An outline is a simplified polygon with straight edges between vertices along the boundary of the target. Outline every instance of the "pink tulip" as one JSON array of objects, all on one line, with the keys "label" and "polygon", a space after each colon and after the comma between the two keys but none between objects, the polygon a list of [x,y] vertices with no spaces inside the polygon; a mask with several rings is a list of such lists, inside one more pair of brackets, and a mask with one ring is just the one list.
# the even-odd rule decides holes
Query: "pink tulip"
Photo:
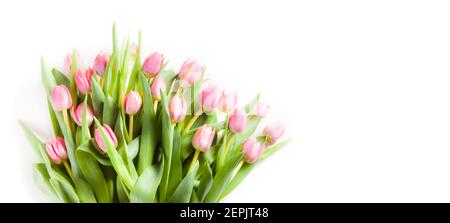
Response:
[{"label": "pink tulip", "polygon": [[170,101],[169,103],[169,107],[170,117],[172,121],[172,122],[176,123],[182,121],[184,118],[186,114],[187,110],[186,102],[185,99],[184,99],[179,96],[175,95]]},{"label": "pink tulip", "polygon": [[107,66],[109,59],[109,54],[105,52],[100,52],[96,57],[94,63],[94,69],[96,73],[100,76],[103,76]]},{"label": "pink tulip", "polygon": [[151,77],[153,77],[160,72],[160,68],[161,69],[163,65],[164,59],[163,55],[157,52],[154,52],[154,53],[147,57],[144,62],[142,66],[142,68],[144,72],[145,73]]},{"label": "pink tulip", "polygon": [[[94,136],[95,140],[101,151],[101,152],[106,153],[105,145],[100,129],[96,128],[94,132]],[[117,147],[118,143],[116,136],[110,126],[104,123],[103,128],[105,131],[107,136],[112,142],[115,147]]]},{"label": "pink tulip", "polygon": [[140,109],[142,104],[142,99],[138,92],[134,91],[131,91],[125,98],[124,102],[124,106],[126,114],[131,115],[133,115],[139,112]]},{"label": "pink tulip", "polygon": [[214,138],[215,133],[215,129],[214,129],[210,127],[205,124],[197,129],[194,135],[192,140],[192,144],[194,148],[204,152],[207,152],[210,148]]},{"label": "pink tulip", "polygon": [[203,85],[202,86],[202,91],[200,101],[202,105],[203,110],[206,112],[211,112],[218,108],[220,102],[222,97],[222,92],[217,85],[208,81]]},{"label": "pink tulip", "polygon": [[247,116],[244,110],[236,108],[238,109],[233,110],[235,111],[230,115],[229,120],[229,128],[232,132],[236,133],[240,133],[245,130],[247,123]]},{"label": "pink tulip", "polygon": [[[72,57],[73,53],[68,53],[65,58],[64,63],[64,69],[66,70],[67,74],[70,74],[70,72],[72,69]],[[81,57],[78,51],[77,50],[75,54],[76,56],[77,68],[78,68],[82,67],[82,62]]]},{"label": "pink tulip", "polygon": [[257,141],[257,139],[253,137],[248,139],[243,143],[242,147],[244,154],[244,160],[248,163],[252,163],[256,161],[261,155],[263,152],[263,147],[261,143]]},{"label": "pink tulip", "polygon": [[179,75],[179,79],[185,84],[188,86],[192,85],[200,79],[204,71],[204,67],[195,61],[189,59],[184,62],[184,63],[181,68],[178,75]]},{"label": "pink tulip", "polygon": [[237,93],[235,92],[226,92],[224,91],[221,98],[219,105],[220,110],[224,112],[230,112],[236,107],[237,101]]},{"label": "pink tulip", "polygon": [[83,94],[85,94],[91,90],[91,79],[93,75],[93,70],[92,68],[88,68],[85,72],[80,69],[75,73],[75,77],[74,77],[76,85],[79,91]]},{"label": "pink tulip", "polygon": [[66,159],[67,157],[67,152],[64,140],[62,137],[55,137],[55,138],[50,141],[50,142],[46,144],[45,148],[47,153],[52,161],[56,164],[60,164],[62,160]]},{"label": "pink tulip", "polygon": [[263,102],[258,102],[255,106],[252,113],[256,116],[258,117],[262,117],[266,116],[270,108],[271,107],[267,104]]},{"label": "pink tulip", "polygon": [[162,90],[163,92],[166,91],[166,83],[163,77],[159,76],[157,76],[153,81],[152,85],[151,86],[151,92],[153,96],[154,100],[158,101],[161,100],[161,96],[160,91]]},{"label": "pink tulip", "polygon": [[73,106],[72,105],[72,98],[70,93],[66,86],[62,85],[58,85],[58,86],[53,87],[52,91],[51,98],[52,105],[55,111],[57,112],[68,109]]},{"label": "pink tulip", "polygon": [[[77,125],[80,126],[82,125],[83,109],[83,103],[81,103],[75,108],[76,107],[72,107],[71,112],[72,118]],[[90,106],[88,105],[87,104],[86,113],[86,117],[87,125],[89,126],[92,124],[94,115],[92,110]]]},{"label": "pink tulip", "polygon": [[273,144],[284,134],[285,130],[285,126],[283,123],[279,122],[276,122],[268,126],[263,130],[263,134],[267,137],[267,141],[269,145]]}]

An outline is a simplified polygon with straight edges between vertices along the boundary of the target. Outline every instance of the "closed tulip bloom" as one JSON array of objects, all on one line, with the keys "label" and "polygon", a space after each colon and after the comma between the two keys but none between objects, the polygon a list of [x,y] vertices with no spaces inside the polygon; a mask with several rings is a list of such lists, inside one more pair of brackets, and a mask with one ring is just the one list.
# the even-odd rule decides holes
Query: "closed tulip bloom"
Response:
[{"label": "closed tulip bloom", "polygon": [[283,123],[279,122],[276,122],[268,126],[263,130],[263,134],[267,137],[267,141],[269,145],[273,144],[284,134],[285,130],[285,126]]},{"label": "closed tulip bloom", "polygon": [[192,144],[194,148],[203,152],[207,152],[210,148],[214,138],[215,133],[215,129],[214,129],[210,127],[205,124],[196,130],[192,140]]},{"label": "closed tulip bloom", "polygon": [[187,110],[186,101],[181,97],[177,95],[176,95],[170,100],[169,105],[169,111],[172,122],[176,123],[181,121],[185,118]]},{"label": "closed tulip bloom", "polygon": [[258,117],[262,117],[266,116],[270,108],[270,106],[266,103],[262,102],[258,102],[255,106],[252,113],[256,116]]},{"label": "closed tulip bloom", "polygon": [[64,140],[62,137],[56,137],[53,139],[48,143],[47,143],[45,147],[46,151],[53,163],[58,164],[60,164],[62,160],[66,159],[67,157],[67,152]]},{"label": "closed tulip bloom", "polygon": [[166,83],[163,77],[159,76],[154,79],[152,84],[151,87],[151,92],[154,99],[154,100],[158,101],[161,100],[161,96],[160,91],[166,92]]},{"label": "closed tulip bloom", "polygon": [[236,133],[240,133],[245,130],[247,123],[247,115],[243,109],[236,108],[230,116],[229,119],[229,128],[232,132]]},{"label": "closed tulip bloom", "polygon": [[200,100],[201,100],[202,107],[205,112],[211,112],[218,108],[219,104],[221,101],[222,96],[222,92],[217,85],[210,83],[209,83],[205,85],[207,86],[202,86],[202,91]]},{"label": "closed tulip bloom", "polygon": [[[71,113],[72,118],[77,125],[80,126],[82,125],[83,109],[83,103],[80,103],[76,108],[72,106]],[[87,104],[86,111],[86,117],[87,125],[89,126],[92,124],[94,115],[92,110],[90,106],[88,105]]]},{"label": "closed tulip bloom", "polygon": [[229,112],[233,110],[236,106],[237,102],[237,93],[235,92],[228,92],[224,91],[220,100],[219,107],[221,111],[225,112]]},{"label": "closed tulip bloom", "polygon": [[103,76],[105,72],[109,59],[109,54],[105,52],[100,52],[96,57],[94,63],[94,69],[95,71],[99,76]]},{"label": "closed tulip bloom", "polygon": [[124,106],[126,114],[131,115],[133,115],[139,112],[140,109],[142,104],[142,99],[138,92],[134,91],[131,91],[125,98],[124,102]]},{"label": "closed tulip bloom", "polygon": [[72,107],[72,98],[70,93],[66,86],[62,85],[58,85],[54,87],[53,86],[51,97],[52,107],[53,105],[54,110],[58,112],[61,111],[68,109]]},{"label": "closed tulip bloom", "polygon": [[82,94],[85,94],[91,90],[91,79],[93,75],[93,70],[92,68],[88,68],[85,72],[80,69],[75,73],[75,77],[74,77],[77,88]]},{"label": "closed tulip bloom", "polygon": [[263,152],[264,148],[260,142],[254,137],[248,139],[243,143],[242,147],[244,154],[244,160],[248,163],[252,163],[256,161],[260,157]]},{"label": "closed tulip bloom", "polygon": [[[96,128],[94,132],[94,136],[95,140],[101,151],[101,152],[106,153],[105,145],[100,129]],[[114,132],[109,125],[105,124],[102,126],[106,133],[106,135],[112,142],[115,148],[118,144],[118,141]]]},{"label": "closed tulip bloom", "polygon": [[144,72],[145,73],[151,77],[153,77],[160,72],[160,68],[161,69],[163,65],[164,59],[163,55],[157,52],[154,52],[154,53],[147,57],[144,62],[142,66],[142,68]]},{"label": "closed tulip bloom", "polygon": [[185,84],[188,86],[192,85],[200,79],[204,71],[204,67],[195,61],[193,60],[187,59],[189,60],[185,61],[181,68],[179,72],[179,79]]}]

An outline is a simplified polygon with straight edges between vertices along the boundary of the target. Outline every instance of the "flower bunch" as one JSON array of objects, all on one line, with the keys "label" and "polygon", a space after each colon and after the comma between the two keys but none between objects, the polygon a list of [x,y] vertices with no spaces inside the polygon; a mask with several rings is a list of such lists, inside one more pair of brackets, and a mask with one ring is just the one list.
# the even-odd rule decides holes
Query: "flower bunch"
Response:
[{"label": "flower bunch", "polygon": [[257,97],[245,106],[239,107],[236,92],[223,91],[217,84],[204,78],[205,67],[193,60],[187,60],[178,71],[167,68],[166,57],[156,52],[141,60],[141,38],[139,34],[139,44],[131,44],[127,41],[119,49],[115,29],[113,27],[113,47],[111,53],[100,52],[91,67],[83,68],[79,54],[75,50],[65,58],[65,71],[48,69],[42,60],[42,76],[46,91],[54,137],[49,141],[43,141],[31,130],[22,123],[26,134],[43,161],[33,165],[39,178],[61,202],[218,202],[235,188],[249,173],[257,163],[282,147],[287,141],[278,142],[285,130],[284,125],[278,122],[265,127],[261,133],[257,134],[257,127],[270,108]]}]

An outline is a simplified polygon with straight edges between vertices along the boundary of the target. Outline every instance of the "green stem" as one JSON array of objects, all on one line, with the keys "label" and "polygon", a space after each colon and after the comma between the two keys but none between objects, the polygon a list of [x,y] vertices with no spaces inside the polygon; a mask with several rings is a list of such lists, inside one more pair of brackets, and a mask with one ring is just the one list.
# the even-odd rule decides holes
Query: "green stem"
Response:
[{"label": "green stem", "polygon": [[187,175],[192,169],[195,165],[195,164],[198,159],[200,152],[200,150],[196,149],[190,165],[186,174]]},{"label": "green stem", "polygon": [[73,174],[70,166],[67,161],[68,160],[63,160],[63,163],[69,175],[73,182],[75,182]]},{"label": "green stem", "polygon": [[133,126],[134,120],[133,116],[134,117],[133,115],[129,115],[129,131],[128,129],[129,135],[129,140],[131,141],[133,138]]},{"label": "green stem", "polygon": [[245,159],[242,159],[234,170],[232,176],[231,180],[232,179],[233,179],[237,173],[238,173],[245,161],[243,160]]},{"label": "green stem", "polygon": [[229,150],[229,149],[231,146],[234,136],[234,135],[232,132],[231,135],[228,139],[224,152],[224,158],[225,158]]},{"label": "green stem", "polygon": [[65,110],[63,110],[63,115],[64,121],[66,125],[68,131],[70,135],[72,135],[72,131],[71,128],[68,114],[67,109]]},{"label": "green stem", "polygon": [[183,131],[183,134],[190,130],[190,129],[192,126],[202,113],[201,111],[198,111],[191,119],[188,123]]}]

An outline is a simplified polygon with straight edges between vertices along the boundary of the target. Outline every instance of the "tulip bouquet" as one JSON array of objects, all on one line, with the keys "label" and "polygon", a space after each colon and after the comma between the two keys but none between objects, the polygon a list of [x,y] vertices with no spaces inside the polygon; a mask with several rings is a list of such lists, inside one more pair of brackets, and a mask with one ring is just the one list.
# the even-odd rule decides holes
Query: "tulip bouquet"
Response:
[{"label": "tulip bouquet", "polygon": [[48,96],[47,100],[54,136],[50,141],[44,141],[23,123],[21,123],[28,138],[39,155],[41,162],[33,165],[38,180],[62,202],[218,202],[232,191],[249,173],[255,165],[285,145],[287,141],[278,142],[285,129],[284,125],[278,122],[265,127],[261,133],[257,134],[257,126],[268,112],[269,106],[260,100],[258,96],[242,108],[237,106],[237,93],[224,91],[211,81],[204,78],[204,67],[193,60],[187,60],[177,72],[169,68],[162,54],[155,52],[141,61],[141,34],[138,44],[129,44],[128,39],[119,49],[115,28],[113,28],[113,45],[111,54],[102,52],[96,57],[92,67],[82,68],[80,56],[75,50],[66,57],[66,70],[48,69],[42,59],[42,78]]}]

